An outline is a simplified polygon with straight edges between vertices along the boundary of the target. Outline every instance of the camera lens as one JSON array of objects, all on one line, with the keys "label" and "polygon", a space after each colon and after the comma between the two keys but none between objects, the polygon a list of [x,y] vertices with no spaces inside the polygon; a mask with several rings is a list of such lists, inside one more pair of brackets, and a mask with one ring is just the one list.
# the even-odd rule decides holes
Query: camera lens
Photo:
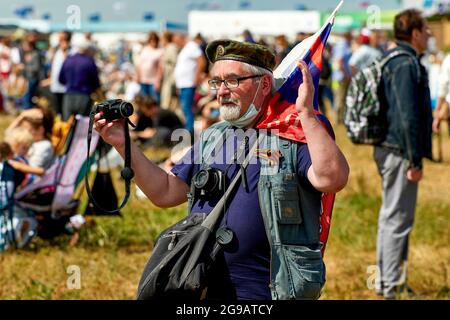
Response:
[{"label": "camera lens", "polygon": [[127,118],[133,114],[134,110],[133,106],[131,103],[127,102],[122,102],[119,107],[120,113],[123,118]]},{"label": "camera lens", "polygon": [[194,184],[196,188],[201,189],[205,188],[205,187],[207,184],[210,176],[207,170],[200,170],[196,175],[195,179],[194,180]]}]

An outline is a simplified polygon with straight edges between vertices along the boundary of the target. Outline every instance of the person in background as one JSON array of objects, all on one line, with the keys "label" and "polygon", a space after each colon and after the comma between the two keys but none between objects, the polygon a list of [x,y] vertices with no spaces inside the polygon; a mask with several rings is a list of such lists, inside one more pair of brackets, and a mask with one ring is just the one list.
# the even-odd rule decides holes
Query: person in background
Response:
[{"label": "person in background", "polygon": [[426,21],[419,10],[411,9],[399,13],[395,18],[394,25],[394,33],[396,41],[396,47],[384,55],[386,56],[400,50],[405,53],[389,60],[383,68],[381,85],[380,103],[387,108],[387,127],[385,139],[374,149],[374,157],[382,182],[382,204],[379,212],[377,242],[377,264],[379,269],[377,274],[375,286],[377,293],[387,299],[395,299],[399,292],[412,292],[407,285],[409,235],[412,230],[417,202],[418,186],[423,177],[423,158],[432,159],[432,119],[430,93],[427,71],[420,62],[420,57],[427,49],[427,44],[431,33]]},{"label": "person in background", "polygon": [[88,44],[87,48],[85,52],[88,55],[95,59],[100,53],[100,51],[97,44],[94,40],[92,36],[93,36],[92,32],[88,32],[84,33],[84,38],[87,40]]},{"label": "person in background", "polygon": [[136,97],[134,101],[139,110],[129,119],[137,126],[130,132],[131,136],[139,141],[144,148],[151,146],[172,146],[171,136],[173,131],[182,127],[182,123],[175,113],[169,110],[160,108],[157,103],[152,97],[145,95],[141,95]]},{"label": "person in background", "polygon": [[100,89],[100,83],[98,70],[94,60],[87,52],[89,46],[89,42],[83,35],[73,40],[73,46],[75,53],[67,57],[62,66],[58,79],[60,83],[66,87],[66,93],[64,94],[62,108],[62,120],[67,121],[71,115],[80,114],[86,116],[90,113],[92,102],[91,95]]},{"label": "person in background", "polygon": [[178,99],[176,95],[176,86],[175,82],[174,71],[179,51],[179,49],[173,41],[173,33],[168,31],[162,34],[162,42],[163,48],[162,63],[160,63],[160,74],[162,74],[161,97],[160,102],[161,108],[168,109],[173,111],[179,106]]},{"label": "person in background", "polygon": [[441,122],[448,119],[449,127],[449,135],[450,133],[450,119],[449,115],[450,101],[450,54],[447,54],[442,64],[439,77],[438,99],[433,124],[433,131],[438,134],[440,131]]},{"label": "person in background", "polygon": [[4,103],[5,111],[11,114],[15,114],[19,112],[20,107],[23,102],[23,98],[28,90],[28,82],[18,64],[14,64],[11,71],[10,75],[8,79],[4,80],[3,87],[5,95],[4,99],[5,105]]},{"label": "person in background", "polygon": [[0,40],[0,81],[8,78],[12,68],[11,49],[11,39],[8,37],[2,37]]},{"label": "person in background", "polygon": [[382,52],[377,49],[377,45],[376,43],[372,45],[370,41],[371,41],[372,34],[373,32],[367,29],[363,29],[357,40],[359,47],[354,52],[349,60],[349,64],[351,69],[352,75],[354,75],[360,70],[369,65],[374,61],[382,56]]},{"label": "person in background", "polygon": [[201,33],[197,33],[193,39],[193,41],[195,41],[197,43],[201,50],[205,59],[205,63],[203,72],[206,74],[210,71],[209,70],[210,65],[205,52],[207,45],[208,44],[206,40],[202,35]]},{"label": "person in background", "polygon": [[34,107],[33,98],[36,94],[41,74],[41,70],[42,66],[41,57],[39,51],[36,49],[35,42],[28,40],[22,41],[23,57],[23,67],[25,76],[28,81],[28,89],[24,97],[24,109],[29,109]]},{"label": "person in background", "polygon": [[221,120],[220,117],[220,106],[215,97],[213,97],[210,101],[205,104],[202,110],[202,131],[205,130],[215,123],[219,122]]},{"label": "person in background", "polygon": [[276,61],[276,65],[277,67],[286,56],[289,51],[289,44],[287,40],[285,35],[278,35],[275,39],[275,53]]},{"label": "person in background", "polygon": [[5,95],[4,84],[8,79],[10,75],[12,69],[11,48],[11,41],[9,37],[2,37],[0,40],[0,112],[4,111],[8,111],[5,107]]},{"label": "person in background", "polygon": [[52,59],[50,73],[50,91],[54,97],[54,109],[55,113],[61,116],[62,114],[62,110],[63,98],[66,91],[66,87],[59,82],[59,75],[64,62],[67,57],[68,57],[70,49],[71,33],[67,31],[61,31],[58,35],[59,44],[57,49]]},{"label": "person in background", "polygon": [[185,118],[185,128],[189,130],[193,135],[194,132],[194,121],[193,104],[195,92],[197,87],[201,82],[204,77],[204,72],[206,61],[203,53],[199,45],[194,41],[189,41],[185,35],[179,34],[175,37],[175,42],[181,50],[178,56],[174,72],[177,88],[179,92],[181,108]]},{"label": "person in background", "polygon": [[290,45],[286,51],[286,55],[289,54],[289,53],[293,48],[304,40],[308,37],[308,34],[304,32],[298,32],[296,35],[295,41]]},{"label": "person in background", "polygon": [[242,38],[244,42],[255,43],[256,43],[252,34],[250,31],[251,30],[245,29],[242,34]]},{"label": "person in background", "polygon": [[16,188],[20,188],[30,183],[38,176],[42,176],[45,172],[44,168],[30,166],[26,157],[30,148],[34,141],[34,139],[29,130],[23,127],[17,127],[10,131],[8,135],[5,139],[5,142],[9,144],[13,153],[8,162],[15,170],[15,184]]},{"label": "person in background", "polygon": [[327,98],[332,108],[334,100],[333,92],[331,88],[332,66],[330,62],[330,47],[326,45],[322,58],[322,69],[320,74],[318,92],[318,97],[319,109],[321,113],[327,116],[327,110],[325,102]]},{"label": "person in background", "polygon": [[15,119],[5,131],[5,135],[7,136],[11,135],[12,130],[18,127],[24,128],[30,132],[33,137],[33,142],[27,154],[26,158],[30,166],[43,168],[45,170],[49,168],[53,162],[54,158],[54,150],[51,141],[51,137],[54,121],[54,115],[51,110],[38,108],[33,108],[24,111]]},{"label": "person in background", "polygon": [[147,43],[140,54],[136,64],[136,69],[137,77],[141,87],[141,94],[150,96],[159,103],[160,97],[160,89],[162,77],[161,71],[162,67],[161,68],[163,54],[163,50],[159,46],[159,36],[154,32],[150,32]]},{"label": "person in background", "polygon": [[333,75],[333,79],[337,81],[339,84],[336,94],[336,104],[335,106],[336,120],[338,124],[342,124],[343,122],[344,113],[346,100],[346,96],[352,75],[349,63],[352,54],[351,45],[352,35],[350,31],[346,31],[343,35],[341,40],[340,40],[334,45],[332,53],[334,62],[335,62],[337,69],[334,69]]}]

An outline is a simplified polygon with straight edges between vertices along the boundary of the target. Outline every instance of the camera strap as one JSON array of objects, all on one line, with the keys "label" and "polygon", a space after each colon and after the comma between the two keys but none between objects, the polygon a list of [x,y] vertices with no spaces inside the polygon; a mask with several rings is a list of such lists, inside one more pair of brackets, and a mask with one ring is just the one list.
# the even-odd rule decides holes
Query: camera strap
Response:
[{"label": "camera strap", "polygon": [[121,204],[117,209],[111,210],[107,210],[101,207],[96,201],[93,195],[89,186],[88,176],[90,165],[90,147],[95,113],[94,111],[90,113],[89,125],[87,139],[87,168],[85,176],[85,185],[88,196],[90,200],[97,208],[107,213],[113,214],[118,212],[124,207],[128,200],[130,195],[130,187],[131,181],[134,176],[134,173],[131,167],[131,142],[128,125],[131,124],[134,128],[134,124],[130,122],[128,118],[125,119],[124,124],[125,151],[124,167],[121,171],[121,176],[125,182],[125,195]]},{"label": "camera strap", "polygon": [[261,142],[265,135],[260,135],[254,142],[252,146],[250,151],[245,158],[242,164],[242,167],[244,170],[239,170],[225,192],[221,199],[217,203],[213,209],[208,215],[202,225],[203,226],[211,230],[213,230],[218,219],[223,212],[223,207],[224,207],[228,197],[229,197],[245,169],[248,165],[252,156]]}]

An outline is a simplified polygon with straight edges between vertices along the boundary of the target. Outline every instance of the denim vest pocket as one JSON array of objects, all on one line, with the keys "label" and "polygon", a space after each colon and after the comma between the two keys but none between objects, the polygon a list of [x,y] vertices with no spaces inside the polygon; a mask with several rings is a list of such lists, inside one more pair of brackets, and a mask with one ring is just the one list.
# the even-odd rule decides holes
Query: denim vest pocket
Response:
[{"label": "denim vest pocket", "polygon": [[302,224],[302,218],[299,203],[299,199],[296,182],[295,185],[288,185],[284,188],[274,188],[274,203],[275,209],[277,213],[278,222],[281,224]]},{"label": "denim vest pocket", "polygon": [[283,245],[290,277],[291,287],[292,293],[296,299],[318,299],[325,282],[325,268],[320,249],[314,250],[304,246]]}]

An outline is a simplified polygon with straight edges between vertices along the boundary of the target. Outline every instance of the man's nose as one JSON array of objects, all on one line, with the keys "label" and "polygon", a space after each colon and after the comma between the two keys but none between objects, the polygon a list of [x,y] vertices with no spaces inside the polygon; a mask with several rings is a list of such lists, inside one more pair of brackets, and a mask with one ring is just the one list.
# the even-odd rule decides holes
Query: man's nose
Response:
[{"label": "man's nose", "polygon": [[226,95],[230,93],[230,91],[228,87],[226,87],[224,82],[221,82],[217,89],[217,95],[220,96]]}]

